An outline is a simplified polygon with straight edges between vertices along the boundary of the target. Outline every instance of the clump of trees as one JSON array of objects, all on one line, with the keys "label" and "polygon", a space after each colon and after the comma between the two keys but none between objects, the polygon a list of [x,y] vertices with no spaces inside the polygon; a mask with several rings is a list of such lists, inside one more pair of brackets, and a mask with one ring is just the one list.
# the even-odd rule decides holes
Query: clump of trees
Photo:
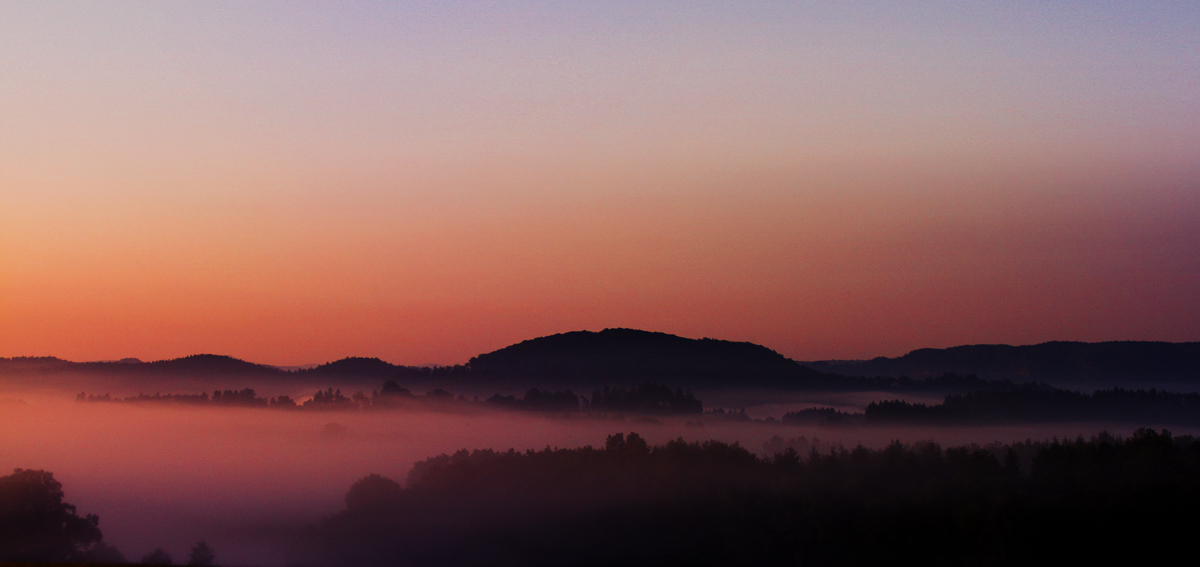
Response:
[{"label": "clump of trees", "polygon": [[[286,395],[271,398],[259,397],[254,389],[246,388],[241,390],[214,390],[211,397],[205,392],[198,394],[165,394],[157,393],[150,395],[143,393],[123,398],[114,397],[107,393],[100,395],[94,395],[81,392],[76,396],[76,400],[82,402],[108,402],[203,405],[235,407],[254,407],[288,409],[297,408],[296,402]],[[318,396],[323,394],[318,392]]]},{"label": "clump of trees", "polygon": [[560,391],[544,391],[534,388],[527,391],[521,399],[513,395],[503,395],[497,394],[485,400],[486,404],[513,409],[548,412],[575,412],[581,409],[581,398],[570,390]]},{"label": "clump of trees", "polygon": [[187,565],[198,567],[209,567],[213,565],[216,557],[215,552],[207,543],[205,540],[201,540],[191,549]]},{"label": "clump of trees", "polygon": [[701,413],[704,405],[690,392],[679,388],[673,389],[663,385],[648,382],[627,388],[609,387],[595,390],[590,399],[576,395],[573,391],[543,391],[536,388],[528,390],[521,399],[513,395],[495,395],[487,399],[485,403],[501,407],[531,411],[556,412],[631,413],[654,415],[686,414]]},{"label": "clump of trees", "polygon": [[[0,563],[14,562],[49,563],[84,563],[115,564],[126,563],[126,559],[120,551],[104,542],[97,515],[91,514],[79,516],[75,506],[65,502],[61,483],[56,480],[51,472],[17,468],[11,475],[0,477]],[[192,549],[188,565],[207,567],[213,565],[215,554],[205,541],[201,541]],[[141,558],[141,564],[160,565],[172,565],[172,557],[160,547]]]},{"label": "clump of trees", "polygon": [[1116,388],[1096,391],[1091,394],[1055,388],[1042,384],[1028,384],[1004,389],[987,389],[965,394],[948,394],[941,404],[930,405],[899,400],[883,400],[870,403],[862,413],[843,412],[829,407],[816,407],[785,414],[781,420],[784,424],[823,425],[912,423],[943,425],[1019,422],[1023,423],[1113,420],[1191,425],[1200,425],[1200,394]]},{"label": "clump of trees", "polygon": [[116,549],[104,543],[98,517],[92,514],[78,515],[75,506],[65,502],[62,486],[49,471],[17,468],[11,475],[0,477],[0,561],[27,562],[123,562],[124,558]]},{"label": "clump of trees", "polygon": [[[205,540],[200,540],[190,551],[186,565],[194,567],[211,567],[214,563],[216,555],[213,549],[209,546]],[[156,548],[142,557],[140,563],[144,565],[152,565],[167,566],[174,565],[174,558],[162,548]]]},{"label": "clump of trees", "polygon": [[818,437],[807,438],[804,434],[796,437],[785,439],[778,435],[774,435],[768,441],[764,442],[763,447],[765,454],[770,455],[774,455],[784,453],[791,451],[799,455],[808,455],[814,448],[819,453],[826,453],[833,449],[836,445],[823,441]]},{"label": "clump of trees", "polygon": [[[329,388],[317,391],[311,399],[299,403],[285,395],[271,398],[259,397],[254,389],[214,391],[211,397],[207,394],[141,394],[124,398],[115,398],[108,394],[92,395],[82,392],[75,397],[78,402],[156,403],[284,409],[366,411],[419,407],[467,407],[480,405],[527,411],[565,413],[584,411],[603,413],[684,414],[702,413],[704,405],[690,392],[648,382],[628,389],[607,387],[594,393],[591,400],[578,396],[572,390],[552,391],[531,388],[521,397],[497,394],[483,401],[458,396],[439,388],[419,396],[389,379],[380,389],[368,395],[360,391],[348,396],[339,389]],[[723,410],[716,417],[726,417]]]},{"label": "clump of trees", "polygon": [[673,390],[663,385],[648,382],[628,389],[607,387],[595,391],[587,407],[593,410],[604,411],[652,414],[697,414],[703,412],[703,404],[689,391],[678,388]]},{"label": "clump of trees", "polygon": [[144,565],[149,565],[168,566],[173,565],[173,557],[167,552],[161,548],[157,548],[143,556],[140,563]]},{"label": "clump of trees", "polygon": [[604,447],[531,451],[464,450],[415,464],[405,486],[374,474],[356,482],[346,496],[346,509],[310,527],[296,550],[296,562],[324,565],[460,564],[487,563],[535,565],[788,564],[995,564],[1073,562],[1132,557],[1152,563],[1192,552],[1188,543],[1198,524],[1193,511],[1200,502],[1200,442],[1144,428],[1126,440],[1103,434],[1092,439],[945,449],[933,443],[893,444],[881,449],[831,447],[825,452],[812,442],[806,455],[789,446],[770,458],[761,458],[735,443],[674,441],[652,446],[635,433],[610,435]]}]

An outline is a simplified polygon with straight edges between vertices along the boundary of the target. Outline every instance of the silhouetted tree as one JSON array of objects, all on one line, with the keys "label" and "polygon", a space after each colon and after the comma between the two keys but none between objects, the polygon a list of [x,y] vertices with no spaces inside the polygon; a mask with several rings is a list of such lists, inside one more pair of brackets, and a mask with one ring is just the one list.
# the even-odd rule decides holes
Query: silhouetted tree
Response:
[{"label": "silhouetted tree", "polygon": [[588,407],[593,411],[607,411],[658,414],[697,414],[703,412],[703,404],[690,392],[677,388],[673,391],[667,386],[647,382],[627,389],[607,387],[594,391]]},{"label": "silhouetted tree", "polygon": [[76,561],[85,558],[88,551],[101,542],[102,534],[98,527],[98,517],[91,514],[79,518],[74,506],[63,501],[64,495],[61,484],[48,471],[15,469],[13,474],[0,478],[0,560],[13,561]]},{"label": "silhouetted tree", "polygon": [[376,474],[371,474],[353,483],[345,497],[345,502],[348,509],[359,510],[393,505],[402,493],[402,487],[395,481]]},{"label": "silhouetted tree", "polygon": [[281,395],[275,398],[271,398],[268,404],[269,407],[281,409],[295,409],[298,407],[295,401],[287,395]]},{"label": "silhouetted tree", "polygon": [[215,554],[205,541],[201,540],[192,548],[187,565],[192,566],[208,567],[214,565]]},{"label": "silhouetted tree", "polygon": [[115,564],[127,563],[127,559],[116,547],[108,545],[101,541],[94,544],[83,554],[81,560],[86,563]]},{"label": "silhouetted tree", "polygon": [[161,548],[156,548],[155,550],[143,556],[141,563],[147,565],[172,565],[173,561],[172,556]]},{"label": "silhouetted tree", "polygon": [[335,391],[333,388],[329,388],[324,391],[319,391],[315,393],[313,398],[303,403],[304,409],[353,409],[355,406],[352,400],[344,396],[339,389]]},{"label": "silhouetted tree", "polygon": [[441,388],[437,388],[426,393],[426,398],[430,400],[449,401],[454,399],[453,394]]}]

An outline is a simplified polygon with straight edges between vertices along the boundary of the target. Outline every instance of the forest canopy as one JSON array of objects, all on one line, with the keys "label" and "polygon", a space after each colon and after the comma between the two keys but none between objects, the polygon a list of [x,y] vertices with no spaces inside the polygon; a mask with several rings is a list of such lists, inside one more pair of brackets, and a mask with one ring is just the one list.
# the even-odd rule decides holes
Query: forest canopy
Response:
[{"label": "forest canopy", "polygon": [[[1187,544],[1197,524],[1193,511],[1200,502],[1200,442],[1144,428],[1126,440],[1102,433],[1094,439],[945,449],[933,443],[892,444],[881,450],[836,447],[803,455],[791,449],[763,459],[735,443],[673,441],[652,447],[636,433],[610,435],[604,447],[531,451],[464,450],[417,463],[404,486],[375,474],[358,481],[347,496],[347,508],[309,528],[294,554],[297,562],[317,565],[468,564],[481,562],[524,565],[797,564],[1006,564],[1136,556],[1144,560],[1164,559]],[[1173,518],[1169,521],[1147,522],[1146,518]]]}]

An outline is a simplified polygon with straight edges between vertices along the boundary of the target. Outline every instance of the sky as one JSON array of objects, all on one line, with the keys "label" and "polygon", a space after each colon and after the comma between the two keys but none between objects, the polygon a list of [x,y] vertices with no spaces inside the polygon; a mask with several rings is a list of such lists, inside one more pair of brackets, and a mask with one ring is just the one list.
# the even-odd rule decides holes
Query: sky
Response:
[{"label": "sky", "polygon": [[75,360],[158,359],[213,352],[269,364],[294,365],[367,355],[402,364],[453,364],[524,339],[573,330],[625,327],[760,343],[798,360],[895,356],[916,348],[979,343],[1027,344],[1053,340],[1200,341],[1200,4],[1193,2],[440,2],[6,2],[0,5],[0,356],[52,355]]}]

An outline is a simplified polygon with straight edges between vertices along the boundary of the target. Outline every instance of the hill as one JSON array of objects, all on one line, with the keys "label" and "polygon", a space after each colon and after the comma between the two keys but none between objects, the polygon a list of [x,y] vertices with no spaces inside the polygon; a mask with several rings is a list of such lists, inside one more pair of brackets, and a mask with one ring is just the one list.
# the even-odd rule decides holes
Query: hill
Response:
[{"label": "hill", "polygon": [[1029,346],[970,345],[941,349],[919,349],[897,358],[881,357],[864,361],[824,361],[800,363],[758,344],[706,338],[694,339],[658,332],[616,328],[597,332],[575,331],[531,339],[471,358],[466,365],[432,367],[395,365],[377,358],[349,357],[310,368],[287,370],[220,355],[205,354],[151,362],[128,359],[112,362],[73,362],[51,357],[0,358],[0,374],[42,376],[71,373],[114,376],[291,378],[335,384],[395,381],[414,387],[517,387],[586,388],[651,382],[686,388],[777,388],[798,390],[921,391],[965,392],[1001,386],[1000,381],[1053,383],[1061,386],[1134,387],[1174,384],[1200,384],[1200,343],[1134,342],[1052,342]]},{"label": "hill", "polygon": [[55,374],[64,373],[87,374],[120,374],[130,376],[144,375],[149,376],[287,376],[286,372],[275,367],[249,362],[223,355],[198,354],[179,358],[148,362],[142,362],[136,359],[126,359],[110,362],[73,362],[51,357],[17,357],[5,359],[0,358],[0,373],[11,374]]},{"label": "hill", "polygon": [[1025,346],[995,345],[969,345],[940,349],[925,348],[894,358],[881,357],[866,361],[823,361],[804,363],[818,370],[852,376],[878,376],[923,378],[937,376],[947,373],[973,374],[985,379],[1021,382],[1035,381],[1082,385],[1190,382],[1200,380],[1200,343],[1186,343],[1119,341],[1091,343],[1057,341]]},{"label": "hill", "polygon": [[523,379],[541,384],[603,384],[651,381],[695,387],[799,387],[815,385],[828,378],[762,345],[706,338],[691,339],[663,333],[617,328],[598,332],[576,331],[532,339],[472,358],[466,366],[476,379]]}]

